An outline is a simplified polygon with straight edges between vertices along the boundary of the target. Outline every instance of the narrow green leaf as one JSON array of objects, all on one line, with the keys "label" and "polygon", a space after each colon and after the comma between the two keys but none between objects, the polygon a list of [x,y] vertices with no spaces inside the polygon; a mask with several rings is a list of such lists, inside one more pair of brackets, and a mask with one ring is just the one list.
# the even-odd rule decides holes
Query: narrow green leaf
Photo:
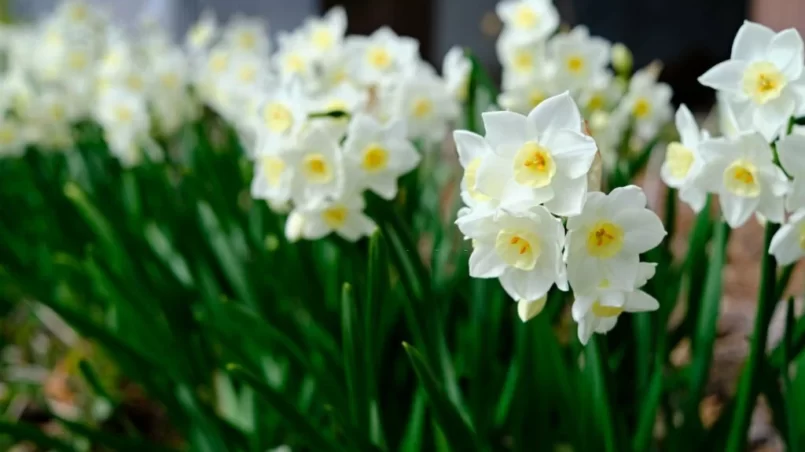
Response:
[{"label": "narrow green leaf", "polygon": [[360,344],[364,343],[361,339],[357,309],[351,287],[348,283],[344,283],[342,289],[341,303],[342,311],[341,323],[342,329],[342,343],[345,374],[347,384],[352,422],[358,426],[369,426],[369,403],[366,391],[365,373],[361,357],[363,353]]},{"label": "narrow green leaf", "polygon": [[100,430],[94,429],[81,423],[70,421],[57,417],[58,422],[77,435],[87,438],[93,445],[102,445],[119,452],[140,452],[145,450],[159,452],[171,452],[173,449],[166,448],[143,440],[139,438],[130,438],[120,437]]},{"label": "narrow green leaf", "polygon": [[378,404],[378,388],[377,371],[379,356],[383,343],[382,328],[379,327],[383,314],[382,310],[386,303],[389,291],[388,259],[382,231],[378,228],[372,236],[369,243],[369,253],[367,273],[367,286],[363,317],[363,363],[367,396],[371,406],[370,411],[370,438],[373,443],[385,447],[385,439]]},{"label": "narrow green leaf", "polygon": [[228,364],[227,371],[235,377],[247,383],[275,409],[282,415],[283,419],[299,436],[299,440],[307,443],[316,450],[326,451],[342,449],[333,439],[324,435],[323,428],[315,426],[310,422],[309,417],[299,411],[287,398],[283,393],[273,388],[239,366],[234,364]]},{"label": "narrow green leaf", "polygon": [[92,368],[89,362],[83,359],[79,363],[79,368],[84,378],[96,394],[109,402],[113,402],[108,392],[106,391],[97,375]]},{"label": "narrow green leaf", "polygon": [[588,365],[592,367],[593,385],[593,393],[597,408],[596,412],[599,425],[602,430],[604,438],[604,449],[608,452],[617,452],[622,450],[619,445],[618,435],[616,430],[614,420],[615,412],[613,411],[609,385],[610,377],[610,373],[605,352],[603,349],[605,336],[596,336],[587,344],[585,348]]},{"label": "narrow green leaf", "polygon": [[[739,452],[744,450],[748,434],[749,424],[755,405],[760,386],[760,376],[765,354],[769,324],[775,307],[778,300],[774,298],[776,294],[776,260],[772,254],[764,252],[762,260],[761,275],[761,281],[753,336],[750,345],[750,352],[748,360],[743,370],[736,398],[736,406],[728,439],[726,451]],[[772,238],[780,226],[768,222],[766,230],[763,250],[768,250]]]},{"label": "narrow green leaf", "polygon": [[452,448],[457,451],[470,451],[479,449],[475,433],[462,416],[457,408],[449,399],[438,383],[421,354],[413,347],[406,343],[402,343],[416,374],[426,393],[435,418]]},{"label": "narrow green leaf", "polygon": [[426,406],[426,396],[425,391],[422,386],[418,386],[415,392],[414,399],[407,425],[400,448],[400,450],[407,452],[418,452],[422,450],[424,433]]},{"label": "narrow green leaf", "polygon": [[632,444],[632,449],[636,452],[642,452],[648,450],[651,441],[653,437],[654,427],[657,419],[656,415],[663,391],[663,383],[664,375],[660,372],[655,371],[648,388],[648,392],[642,397],[643,401],[639,413],[637,429]]},{"label": "narrow green leaf", "polygon": [[800,450],[799,438],[801,426],[798,422],[801,412],[802,407],[796,404],[796,397],[794,393],[794,387],[791,380],[790,369],[794,356],[791,355],[794,338],[795,327],[794,298],[792,297],[786,302],[786,311],[785,328],[783,342],[783,365],[781,369],[781,373],[785,394],[786,416],[788,423],[787,445],[789,451],[796,451]]}]

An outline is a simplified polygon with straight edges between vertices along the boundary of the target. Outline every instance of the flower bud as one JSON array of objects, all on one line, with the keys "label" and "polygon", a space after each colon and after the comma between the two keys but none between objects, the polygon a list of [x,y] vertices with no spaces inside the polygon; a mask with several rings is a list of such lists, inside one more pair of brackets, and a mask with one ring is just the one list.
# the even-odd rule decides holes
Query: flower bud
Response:
[{"label": "flower bud", "polygon": [[621,43],[615,43],[612,48],[612,66],[618,74],[623,76],[631,73],[633,65],[633,57],[632,53],[627,46]]},{"label": "flower bud", "polygon": [[518,314],[522,321],[526,322],[533,318],[537,315],[543,310],[547,300],[547,295],[541,298],[534,301],[527,301],[521,300],[518,304]]}]

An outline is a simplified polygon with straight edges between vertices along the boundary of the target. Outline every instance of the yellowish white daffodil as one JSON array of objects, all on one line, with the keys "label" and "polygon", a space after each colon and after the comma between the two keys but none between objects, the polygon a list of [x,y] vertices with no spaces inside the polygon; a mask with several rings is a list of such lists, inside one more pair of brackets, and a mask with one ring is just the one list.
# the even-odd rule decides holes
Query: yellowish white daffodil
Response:
[{"label": "yellowish white daffodil", "polygon": [[27,143],[27,139],[24,133],[24,126],[17,120],[10,117],[0,118],[0,158],[18,157],[24,155]]},{"label": "yellowish white daffodil", "polygon": [[618,103],[624,95],[623,84],[617,82],[610,71],[604,70],[593,74],[589,80],[579,89],[578,100],[581,110],[590,115],[595,112],[610,112]]},{"label": "yellowish white daffodil", "polygon": [[236,53],[245,53],[258,55],[264,57],[268,56],[271,49],[268,37],[268,24],[263,20],[256,17],[235,16],[227,24],[222,33],[222,42],[232,51]]},{"label": "yellowish white daffodil", "polygon": [[419,43],[412,38],[399,36],[387,27],[382,27],[368,36],[348,36],[345,43],[346,56],[349,60],[348,67],[350,77],[365,86],[372,86],[386,82],[390,78],[412,70],[418,61]]},{"label": "yellowish white daffodil", "polygon": [[505,28],[504,32],[522,41],[533,42],[546,39],[559,27],[559,15],[551,0],[504,0],[496,5],[496,12],[504,24]]},{"label": "yellowish white daffodil", "polygon": [[289,152],[275,150],[275,152],[259,154],[254,157],[255,166],[253,179],[251,185],[251,194],[253,198],[266,200],[272,205],[282,205],[288,203],[291,199],[294,180],[296,170]]},{"label": "yellowish white daffodil", "polygon": [[286,83],[279,84],[262,93],[262,98],[256,110],[256,114],[251,117],[251,124],[256,136],[256,146],[255,150],[256,154],[266,153],[271,154],[295,144],[297,137],[308,121],[308,115],[313,112],[310,100],[304,93],[300,82],[294,79]]},{"label": "yellowish white daffodil", "polygon": [[342,152],[339,143],[342,137],[339,128],[332,127],[322,123],[312,124],[301,131],[296,142],[288,151],[288,160],[294,172],[293,184],[291,197],[296,207],[302,207],[318,204],[329,198],[338,197],[345,187],[345,178]]},{"label": "yellowish white daffodil", "polygon": [[347,178],[353,180],[353,186],[358,189],[368,189],[385,199],[391,200],[397,195],[397,179],[417,167],[422,158],[408,139],[404,121],[398,120],[383,125],[367,114],[357,114],[350,123],[343,149]]},{"label": "yellowish white daffodil", "polygon": [[774,256],[778,265],[784,266],[792,264],[801,259],[805,254],[805,209],[800,209],[793,213],[786,223],[782,225],[772,238],[768,252]]},{"label": "yellowish white daffodil", "polygon": [[593,333],[605,334],[614,328],[620,315],[625,312],[631,313],[653,311],[659,309],[659,303],[655,298],[640,289],[654,275],[656,264],[640,263],[637,272],[637,277],[630,287],[624,289],[612,288],[607,280],[601,280],[599,286],[586,292],[577,292],[574,286],[574,301],[572,307],[572,317],[578,324],[577,333],[581,344],[587,344]]},{"label": "yellowish white daffodil", "polygon": [[551,62],[544,62],[546,63],[537,67],[530,77],[504,84],[504,88],[497,100],[501,107],[507,110],[519,113],[526,114],[532,110],[545,100],[563,91],[558,88],[559,83],[556,73],[556,65]]},{"label": "yellowish white daffodil", "polygon": [[782,170],[774,162],[771,148],[759,132],[745,132],[731,138],[712,139],[701,142],[699,149],[704,162],[696,182],[709,192],[718,194],[722,212],[727,223],[733,228],[740,227],[756,212],[764,216],[768,221],[779,223],[783,221],[784,211],[784,198],[789,189],[788,179]]},{"label": "yellowish white daffodil", "polygon": [[[369,100],[367,91],[358,88],[348,83],[342,83],[323,91],[313,99],[311,109],[318,113],[329,112],[344,112],[348,114],[354,114],[365,110]],[[338,119],[342,121],[347,119]]]},{"label": "yellowish white daffodil", "polygon": [[639,255],[659,245],[666,234],[665,230],[658,216],[646,207],[647,201],[642,189],[634,185],[615,189],[607,195],[597,192],[587,193],[583,209],[579,215],[569,217],[567,223],[568,234],[567,238],[566,259],[570,284],[575,292],[584,294],[600,288],[602,281],[607,281],[605,285],[620,288],[633,286],[638,277]]},{"label": "yellowish white daffodil", "polygon": [[321,17],[311,17],[306,20],[301,29],[301,32],[307,45],[317,62],[322,63],[326,63],[334,59],[339,57],[340,50],[343,44],[347,27],[347,18],[345,10],[341,6],[337,6],[330,9]]},{"label": "yellowish white daffodil", "polygon": [[376,228],[375,224],[363,211],[365,206],[362,196],[354,191],[333,199],[325,199],[304,207],[294,209],[290,214],[286,224],[286,236],[292,241],[300,238],[315,240],[322,238],[332,233],[336,234],[348,241],[354,242],[363,237],[371,235]]},{"label": "yellowish white daffodil", "polygon": [[762,25],[746,21],[739,30],[733,43],[731,59],[716,65],[698,79],[702,84],[727,94],[738,117],[745,118],[768,142],[778,135],[798,106],[802,104],[803,41],[796,29],[789,29],[776,33]]},{"label": "yellowish white daffodil", "polygon": [[666,124],[673,116],[673,112],[671,104],[672,90],[668,85],[657,81],[657,76],[651,69],[643,69],[636,72],[631,80],[628,90],[617,109],[615,114],[634,123],[634,135],[644,140],[649,140],[655,137],[662,126]]},{"label": "yellowish white daffodil", "polygon": [[694,211],[699,212],[704,206],[708,194],[697,184],[697,177],[704,164],[699,148],[702,141],[708,138],[707,132],[700,132],[693,115],[683,103],[678,109],[676,115],[676,125],[681,141],[668,144],[664,162],[661,168],[661,177],[665,184],[679,190],[680,199],[689,205]]},{"label": "yellowish white daffodil", "polygon": [[506,90],[540,78],[544,74],[557,75],[556,63],[546,57],[545,42],[534,43],[521,41],[502,35],[498,40],[496,45],[498,57],[503,70],[502,88]]},{"label": "yellowish white daffodil", "polygon": [[587,176],[596,152],[596,146],[594,140],[583,133],[581,116],[575,104],[567,92],[548,99],[532,110],[527,116],[505,111],[485,113],[482,116],[486,132],[485,138],[494,153],[483,159],[477,171],[476,189],[483,194],[500,200],[500,208],[510,211],[521,211],[542,204],[556,215],[565,216],[578,214],[581,210],[587,187]]},{"label": "yellowish white daffodil", "polygon": [[578,26],[567,33],[561,33],[553,37],[548,43],[548,50],[550,58],[556,61],[557,75],[566,89],[581,89],[600,73],[605,71],[610,61],[611,47],[610,43],[603,38],[591,37],[587,28],[583,26]]},{"label": "yellowish white daffodil", "polygon": [[185,47],[194,55],[207,50],[216,39],[219,32],[219,26],[217,18],[212,10],[206,10],[201,13],[199,18],[189,29],[185,37]]},{"label": "yellowish white daffodil", "polygon": [[319,76],[317,65],[316,55],[309,43],[306,36],[298,32],[287,34],[283,33],[278,36],[278,51],[272,57],[273,67],[282,80],[289,80],[294,78],[302,81],[307,91],[312,91],[316,90]]},{"label": "yellowish white daffodil", "polygon": [[447,52],[443,61],[442,70],[442,75],[448,91],[453,95],[454,99],[460,102],[464,102],[467,98],[472,67],[471,61],[466,56],[463,49],[458,46],[454,46]]},{"label": "yellowish white daffodil", "polygon": [[462,200],[468,206],[472,207],[479,203],[493,202],[492,198],[478,191],[477,186],[477,178],[478,170],[484,158],[493,154],[492,148],[486,140],[481,136],[469,131],[461,130],[455,130],[453,135],[460,163],[464,170],[460,186]]},{"label": "yellowish white daffodil", "polygon": [[456,223],[467,239],[472,239],[473,251],[470,258],[469,268],[470,276],[478,278],[499,278],[500,282],[507,294],[516,301],[533,302],[545,296],[553,285],[567,291],[567,283],[562,256],[562,249],[564,245],[564,229],[560,220],[554,217],[544,207],[536,206],[528,211],[516,214],[503,213],[498,215],[491,210],[487,210],[485,215],[462,215]]},{"label": "yellowish white daffodil", "polygon": [[406,120],[409,138],[413,140],[420,139],[428,143],[439,143],[444,139],[448,132],[450,124],[459,114],[459,105],[445,88],[443,80],[439,78],[431,68],[424,69],[402,76],[398,80],[397,85],[390,90],[390,102],[387,106],[390,117],[400,117]]}]

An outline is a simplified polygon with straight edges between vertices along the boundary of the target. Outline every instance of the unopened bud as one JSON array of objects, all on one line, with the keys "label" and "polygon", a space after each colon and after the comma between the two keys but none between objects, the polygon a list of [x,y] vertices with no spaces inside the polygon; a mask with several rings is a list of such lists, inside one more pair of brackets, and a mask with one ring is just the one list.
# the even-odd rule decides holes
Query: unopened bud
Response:
[{"label": "unopened bud", "polygon": [[526,322],[533,318],[540,313],[544,309],[547,299],[547,295],[533,301],[526,301],[522,300],[518,302],[518,314],[522,321]]},{"label": "unopened bud", "polygon": [[631,73],[633,65],[633,57],[632,53],[627,46],[621,43],[615,43],[612,48],[612,66],[619,75],[627,75]]}]

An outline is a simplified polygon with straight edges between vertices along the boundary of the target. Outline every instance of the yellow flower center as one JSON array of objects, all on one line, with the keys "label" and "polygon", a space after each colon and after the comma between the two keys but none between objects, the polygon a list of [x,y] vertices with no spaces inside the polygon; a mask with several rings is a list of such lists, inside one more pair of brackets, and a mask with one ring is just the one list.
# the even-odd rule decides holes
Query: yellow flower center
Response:
[{"label": "yellow flower center", "polygon": [[524,73],[529,72],[533,69],[534,63],[534,55],[527,49],[519,49],[513,56],[512,60],[513,68],[518,72]]},{"label": "yellow flower center", "polygon": [[539,20],[539,16],[529,5],[521,4],[517,9],[515,13],[514,22],[515,26],[522,29],[529,29],[533,28],[538,24]]},{"label": "yellow flower center", "polygon": [[242,31],[238,36],[236,40],[238,47],[245,50],[252,50],[256,47],[257,43],[257,36],[254,32],[250,31]]},{"label": "yellow flower center", "polygon": [[287,56],[285,63],[286,68],[288,72],[298,74],[302,74],[306,72],[306,65],[304,60],[299,54],[293,53]]},{"label": "yellow flower center", "polygon": [[133,117],[133,113],[131,109],[124,105],[118,105],[114,110],[114,115],[117,121],[124,123],[128,123],[132,121]]},{"label": "yellow flower center", "polygon": [[164,73],[159,76],[160,82],[165,88],[170,89],[176,89],[179,85],[179,76],[174,72],[167,72],[169,73]]},{"label": "yellow flower center", "polygon": [[528,103],[532,108],[537,106],[548,97],[545,92],[538,88],[533,88],[528,94]]},{"label": "yellow flower center", "polygon": [[412,114],[415,118],[419,119],[423,119],[431,114],[433,110],[433,102],[429,99],[424,97],[420,97],[415,99],[412,105]]},{"label": "yellow flower center", "polygon": [[635,102],[632,110],[633,114],[636,118],[641,119],[649,116],[652,110],[652,106],[649,100],[645,97],[639,97]]},{"label": "yellow flower center", "polygon": [[786,84],[785,76],[779,71],[775,65],[769,62],[759,61],[749,65],[743,75],[742,83],[744,93],[749,97],[757,104],[763,104],[780,96]]},{"label": "yellow flower center", "polygon": [[577,55],[573,55],[566,59],[566,64],[568,71],[574,74],[578,75],[584,70],[585,66],[585,62],[582,56]]},{"label": "yellow flower center", "polygon": [[281,178],[286,166],[285,162],[280,158],[273,156],[262,157],[262,168],[269,185],[275,187],[279,185]]},{"label": "yellow flower center", "polygon": [[368,172],[377,172],[383,170],[387,167],[389,154],[387,150],[379,144],[374,143],[367,146],[364,151],[361,165],[364,170]]},{"label": "yellow flower center", "polygon": [[324,184],[330,182],[333,177],[333,172],[331,167],[324,155],[317,153],[306,155],[303,161],[303,173],[308,181],[315,184]]},{"label": "yellow flower center", "polygon": [[741,159],[733,162],[725,169],[723,177],[725,187],[729,192],[738,196],[749,198],[754,198],[760,195],[761,188],[757,176],[757,169],[755,165],[748,161]]},{"label": "yellow flower center", "polygon": [[391,65],[393,60],[391,55],[385,48],[378,46],[374,46],[369,49],[367,53],[367,59],[370,65],[376,69],[380,70],[384,70],[388,69]]},{"label": "yellow flower center", "polygon": [[590,98],[587,104],[587,108],[591,111],[595,111],[604,109],[605,103],[605,96],[601,93],[594,93]]},{"label": "yellow flower center", "polygon": [[477,172],[482,160],[479,156],[471,161],[465,170],[463,178],[465,188],[473,199],[483,202],[489,200],[490,197],[480,192],[476,188]]},{"label": "yellow flower center", "polygon": [[87,18],[88,14],[87,7],[82,3],[77,3],[70,6],[68,10],[68,15],[70,19],[76,22],[82,22]]},{"label": "yellow flower center", "polygon": [[597,223],[589,231],[587,241],[587,248],[588,252],[591,256],[604,259],[613,257],[622,249],[623,243],[623,230],[617,225],[610,222],[602,221]]},{"label": "yellow flower center", "polygon": [[240,81],[250,84],[256,80],[257,74],[257,69],[252,65],[245,65],[239,69],[238,74]]},{"label": "yellow flower center", "polygon": [[88,58],[86,54],[82,52],[71,52],[68,57],[68,64],[71,69],[76,70],[82,70],[86,68],[88,64]]},{"label": "yellow flower center", "polygon": [[263,118],[266,125],[272,132],[279,133],[284,133],[292,127],[294,123],[294,119],[290,110],[283,104],[275,102],[266,106],[263,113]]},{"label": "yellow flower center", "polygon": [[340,111],[344,112],[348,112],[349,108],[348,107],[347,102],[342,99],[331,99],[327,104],[325,108],[328,112]]},{"label": "yellow flower center", "polygon": [[206,24],[197,24],[191,29],[190,36],[190,42],[195,46],[201,46],[207,43],[213,32],[213,28]]},{"label": "yellow flower center", "polygon": [[227,69],[229,63],[229,59],[227,55],[221,52],[218,52],[211,56],[209,63],[209,67],[212,72],[219,74],[223,72]]},{"label": "yellow flower center", "polygon": [[515,231],[504,229],[497,234],[495,246],[496,251],[503,261],[515,268],[526,271],[531,270],[535,267],[541,251],[539,238],[533,232],[525,231]]},{"label": "yellow flower center", "polygon": [[324,28],[319,28],[313,32],[311,39],[312,42],[315,47],[321,50],[326,50],[331,48],[333,44],[334,40],[332,35],[328,29]]},{"label": "yellow flower center", "polygon": [[678,142],[671,142],[668,146],[665,160],[671,174],[674,178],[681,179],[687,176],[694,161],[694,155],[692,151]]},{"label": "yellow flower center", "polygon": [[623,313],[624,309],[620,307],[601,305],[599,301],[595,301],[592,306],[591,310],[594,315],[598,317],[607,318],[616,317]]},{"label": "yellow flower center", "polygon": [[534,188],[540,188],[549,185],[556,172],[556,166],[552,157],[548,149],[533,141],[528,141],[518,151],[514,159],[514,178],[516,182],[522,185]]},{"label": "yellow flower center", "polygon": [[125,82],[127,87],[133,91],[137,92],[141,92],[144,87],[144,82],[142,78],[138,75],[132,74],[127,77]]},{"label": "yellow flower center", "polygon": [[12,145],[16,140],[17,136],[15,132],[14,127],[7,124],[0,125],[0,145],[5,146]]},{"label": "yellow flower center", "polygon": [[345,206],[337,205],[327,209],[322,212],[322,219],[329,228],[334,229],[338,229],[345,223],[348,216],[348,210]]},{"label": "yellow flower center", "polygon": [[63,121],[66,117],[66,109],[64,105],[57,103],[52,103],[48,109],[50,114],[51,119],[58,122]]}]

